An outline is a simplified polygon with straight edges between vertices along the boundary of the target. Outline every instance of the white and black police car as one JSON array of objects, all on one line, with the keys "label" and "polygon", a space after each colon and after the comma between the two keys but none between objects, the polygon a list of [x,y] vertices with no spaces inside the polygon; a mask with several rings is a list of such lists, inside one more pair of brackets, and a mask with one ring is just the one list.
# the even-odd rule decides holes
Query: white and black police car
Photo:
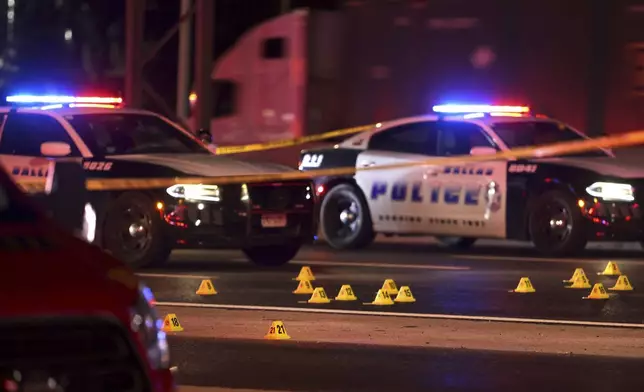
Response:
[{"label": "white and black police car", "polygon": [[[524,160],[493,160],[452,165],[422,165],[382,170],[355,170],[349,175],[314,178],[319,202],[321,232],[331,247],[342,249],[363,247],[371,243],[378,232],[388,235],[433,235],[446,245],[457,248],[468,248],[481,238],[531,241],[540,252],[552,255],[572,254],[583,249],[589,240],[644,241],[644,224],[640,205],[644,202],[644,166],[634,167],[619,160],[610,150],[597,149],[572,155]],[[516,148],[587,139],[584,134],[554,119],[531,114],[528,107],[514,106],[459,105],[441,105],[433,107],[435,114],[380,123],[372,129],[351,137],[330,148],[302,150],[299,169],[304,171],[339,167],[358,168],[426,160],[437,157],[492,154]]]},{"label": "white and black police car", "polygon": [[[179,179],[175,185],[162,189],[99,191],[88,191],[88,198],[96,213],[96,229],[94,243],[136,268],[164,263],[173,249],[189,247],[235,248],[243,250],[250,260],[261,265],[279,265],[288,262],[296,255],[302,244],[313,240],[316,232],[312,183],[308,181],[286,181],[222,185],[212,184],[182,184]],[[268,163],[254,163],[216,155],[206,143],[166,118],[151,112],[121,107],[121,99],[116,97],[75,97],[18,95],[6,98],[13,106],[0,109],[0,162],[15,179],[46,180],[49,158],[55,157],[80,161],[87,179],[176,178],[202,176],[252,175],[296,170]]]}]

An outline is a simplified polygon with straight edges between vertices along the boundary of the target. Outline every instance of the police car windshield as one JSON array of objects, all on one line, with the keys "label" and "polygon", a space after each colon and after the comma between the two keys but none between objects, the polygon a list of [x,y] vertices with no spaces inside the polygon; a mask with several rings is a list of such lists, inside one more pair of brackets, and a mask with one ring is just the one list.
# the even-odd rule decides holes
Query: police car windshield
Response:
[{"label": "police car windshield", "polygon": [[146,114],[127,114],[115,112],[106,114],[85,114],[66,116],[66,118],[83,140],[93,154],[101,156],[114,155],[169,153],[190,153],[209,154],[209,152],[202,144],[186,135],[175,127],[157,116]]},{"label": "police car windshield", "polygon": [[[568,127],[559,123],[551,121],[509,121],[507,122],[499,122],[492,125],[494,131],[510,149],[516,148],[550,144],[555,143],[582,140],[587,140],[582,136]],[[611,156],[604,151],[600,149],[589,150],[589,151],[566,155],[567,156]]]}]

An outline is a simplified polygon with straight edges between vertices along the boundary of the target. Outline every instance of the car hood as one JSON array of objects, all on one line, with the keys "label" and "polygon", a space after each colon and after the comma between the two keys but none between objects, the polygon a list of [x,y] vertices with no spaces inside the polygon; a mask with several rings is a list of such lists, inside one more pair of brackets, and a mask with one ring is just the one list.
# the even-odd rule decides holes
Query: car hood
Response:
[{"label": "car hood", "polygon": [[233,158],[202,154],[146,154],[144,155],[132,155],[110,156],[108,159],[140,162],[164,166],[181,172],[188,175],[207,176],[232,175],[252,175],[272,173],[280,173],[292,171],[296,171],[296,169],[281,165],[271,163],[243,161]]},{"label": "car hood", "polygon": [[6,301],[9,306],[0,306],[0,316],[15,317],[32,315],[82,313],[119,313],[134,303],[138,290],[138,280],[132,271],[97,248],[77,239],[62,233],[54,228],[43,228],[24,224],[0,227],[0,284]]},{"label": "car hood", "polygon": [[535,160],[536,163],[551,163],[575,167],[592,171],[601,175],[618,177],[627,179],[640,178],[644,178],[644,164],[637,164],[631,161],[619,158],[607,157],[585,157],[583,158],[563,157],[561,158],[546,158]]}]

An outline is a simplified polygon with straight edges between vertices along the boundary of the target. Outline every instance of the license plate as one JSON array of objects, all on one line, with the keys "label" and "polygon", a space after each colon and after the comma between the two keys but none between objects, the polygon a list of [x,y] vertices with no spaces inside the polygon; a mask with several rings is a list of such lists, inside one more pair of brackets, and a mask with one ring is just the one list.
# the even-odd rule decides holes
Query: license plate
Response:
[{"label": "license plate", "polygon": [[262,227],[268,228],[272,228],[285,227],[287,224],[287,218],[285,214],[272,214],[268,215],[262,215],[261,220]]}]

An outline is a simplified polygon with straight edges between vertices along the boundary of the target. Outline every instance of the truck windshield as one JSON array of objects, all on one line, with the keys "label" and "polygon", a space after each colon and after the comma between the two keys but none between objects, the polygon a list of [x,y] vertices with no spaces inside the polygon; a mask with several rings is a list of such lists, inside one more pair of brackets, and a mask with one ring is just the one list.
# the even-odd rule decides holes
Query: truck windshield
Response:
[{"label": "truck windshield", "polygon": [[127,114],[115,112],[107,114],[84,114],[65,117],[81,137],[93,154],[101,156],[114,155],[169,153],[186,153],[209,154],[211,153],[199,142],[191,138],[171,124],[156,116],[145,114]]},{"label": "truck windshield", "polygon": [[[586,138],[568,127],[553,121],[510,121],[496,123],[491,126],[494,131],[510,149],[533,146],[581,140],[586,140]],[[565,155],[568,156],[611,156],[603,150],[595,149],[584,152]]]}]

